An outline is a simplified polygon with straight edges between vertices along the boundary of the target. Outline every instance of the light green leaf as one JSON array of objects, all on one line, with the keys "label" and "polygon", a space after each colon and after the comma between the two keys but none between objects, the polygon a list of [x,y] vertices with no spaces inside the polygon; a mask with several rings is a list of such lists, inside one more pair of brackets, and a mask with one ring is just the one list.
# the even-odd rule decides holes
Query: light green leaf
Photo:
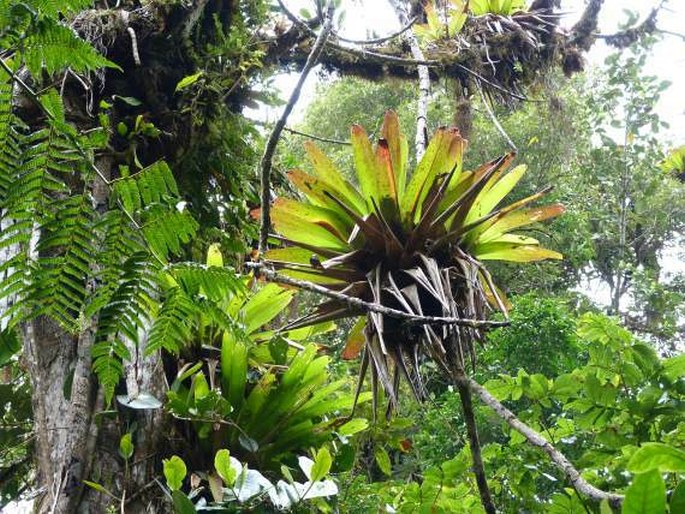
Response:
[{"label": "light green leaf", "polygon": [[321,447],[318,451],[311,470],[310,481],[315,482],[321,480],[329,473],[332,463],[332,458],[329,451],[326,447]]},{"label": "light green leaf", "polygon": [[196,82],[203,74],[202,70],[200,72],[187,76],[180,80],[176,85],[175,92],[177,92],[187,88]]},{"label": "light green leaf", "polygon": [[636,475],[631,485],[627,488],[622,510],[622,514],[664,514],[666,509],[666,490],[664,482],[658,470],[654,469],[647,472]]},{"label": "light green leaf", "polygon": [[674,381],[685,377],[685,353],[671,358],[665,359],[662,361],[663,369],[663,373],[669,380]]},{"label": "light green leaf", "polygon": [[224,267],[223,258],[222,254],[220,250],[220,244],[216,243],[212,243],[208,248],[207,253],[206,263],[208,267]]},{"label": "light green leaf", "polygon": [[132,442],[132,435],[129,431],[121,437],[119,447],[119,452],[122,457],[127,461],[133,454],[134,450],[134,446]]},{"label": "light green leaf", "polygon": [[627,469],[634,473],[642,473],[654,469],[664,472],[685,472],[685,451],[679,449],[662,443],[650,442],[652,443],[644,443],[632,456],[628,464]]},{"label": "light green leaf", "polygon": [[367,420],[363,418],[354,418],[346,423],[339,427],[338,432],[342,436],[350,436],[356,433],[363,431],[367,429],[369,425]]},{"label": "light green leaf", "polygon": [[267,284],[251,297],[249,301],[244,305],[243,309],[245,320],[245,330],[247,334],[251,334],[271,321],[282,312],[290,303],[295,293],[295,290],[286,290],[276,284]]},{"label": "light green leaf", "polygon": [[374,454],[375,460],[380,470],[387,476],[391,476],[392,472],[392,467],[390,459],[388,454],[386,450],[381,445],[375,448]]},{"label": "light green leaf", "polygon": [[237,472],[231,465],[229,449],[221,449],[215,454],[214,464],[216,471],[226,484],[228,487],[232,487],[237,477]]},{"label": "light green leaf", "polygon": [[114,496],[110,491],[100,484],[98,483],[86,480],[83,480],[83,483],[89,487],[97,491],[110,496],[114,498]]},{"label": "light green leaf", "polygon": [[167,482],[168,487],[173,491],[179,490],[187,473],[186,463],[179,457],[175,455],[168,459],[163,459],[163,472]]}]

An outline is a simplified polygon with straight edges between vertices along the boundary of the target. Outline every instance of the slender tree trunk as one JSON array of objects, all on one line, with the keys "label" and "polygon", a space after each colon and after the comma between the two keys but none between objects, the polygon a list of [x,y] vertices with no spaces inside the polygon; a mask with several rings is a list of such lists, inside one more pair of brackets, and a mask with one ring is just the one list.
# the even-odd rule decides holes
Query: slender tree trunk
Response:
[{"label": "slender tree trunk", "polygon": [[456,378],[455,382],[459,393],[467,431],[472,458],[473,471],[475,476],[482,504],[487,514],[496,514],[496,509],[494,505],[487,481],[486,475],[481,453],[481,447],[473,408],[471,391],[467,377],[462,373]]}]

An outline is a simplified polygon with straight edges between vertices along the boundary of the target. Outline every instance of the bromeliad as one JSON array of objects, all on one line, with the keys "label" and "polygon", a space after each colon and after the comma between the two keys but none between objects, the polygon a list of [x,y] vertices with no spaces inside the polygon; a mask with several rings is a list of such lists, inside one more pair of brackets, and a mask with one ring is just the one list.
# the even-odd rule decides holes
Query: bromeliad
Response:
[{"label": "bromeliad", "polygon": [[[351,137],[357,183],[350,182],[312,142],[305,146],[313,172],[289,171],[289,181],[304,195],[304,200],[277,198],[272,208],[272,222],[281,246],[267,251],[265,258],[280,274],[317,283],[350,296],[415,315],[484,320],[490,307],[506,313],[506,301],[493,282],[482,261],[494,260],[524,262],[562,258],[559,253],[542,247],[536,239],[513,231],[563,213],[562,205],[529,206],[548,191],[544,191],[503,207],[499,205],[527,171],[523,164],[509,169],[515,156],[511,153],[486,163],[472,171],[462,170],[463,156],[467,143],[456,128],[439,128],[413,173],[409,177],[408,146],[394,111],[385,114],[379,142],[373,147],[363,127],[352,126]],[[396,406],[400,378],[405,377],[417,399],[425,397],[418,365],[424,356],[434,361],[442,372],[454,379],[463,375],[466,361],[475,361],[474,341],[482,340],[482,328],[455,324],[430,325],[413,323],[377,312],[370,312],[335,298],[320,304],[310,313],[289,325],[294,328],[346,317],[360,317],[342,354],[349,359],[362,352],[362,377],[370,366],[374,384],[381,383],[392,407]]]}]

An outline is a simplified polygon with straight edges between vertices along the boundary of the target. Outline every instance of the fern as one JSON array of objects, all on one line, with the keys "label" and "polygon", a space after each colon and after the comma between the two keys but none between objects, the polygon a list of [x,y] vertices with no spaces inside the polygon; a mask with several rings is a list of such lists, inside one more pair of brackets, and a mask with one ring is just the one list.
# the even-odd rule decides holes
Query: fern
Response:
[{"label": "fern", "polygon": [[176,287],[170,290],[150,331],[145,352],[149,354],[163,348],[172,353],[178,353],[181,348],[190,341],[196,322],[197,317],[201,312],[197,303],[180,288]]},{"label": "fern", "polygon": [[96,298],[89,306],[87,313],[94,315],[99,311],[97,332],[92,352],[94,370],[105,391],[107,402],[112,398],[115,387],[123,375],[123,366],[121,361],[130,358],[127,343],[138,345],[138,332],[141,327],[146,327],[157,306],[153,296],[156,286],[153,273],[150,269],[148,255],[145,251],[132,255],[121,264],[114,288],[106,287],[99,289]]},{"label": "fern", "polygon": [[86,195],[79,195],[56,201],[48,207],[54,212],[41,226],[41,236],[36,247],[39,257],[32,265],[32,275],[29,281],[39,287],[30,287],[25,300],[32,309],[31,316],[48,315],[73,332],[77,332],[80,328],[78,323],[88,294],[88,281],[92,278],[93,272],[91,266],[94,261],[95,250],[93,246],[92,235],[94,212]]},{"label": "fern", "polygon": [[192,296],[204,297],[213,302],[220,302],[230,296],[244,290],[244,283],[233,269],[229,268],[210,266],[187,262],[172,265],[167,269],[186,293]]}]

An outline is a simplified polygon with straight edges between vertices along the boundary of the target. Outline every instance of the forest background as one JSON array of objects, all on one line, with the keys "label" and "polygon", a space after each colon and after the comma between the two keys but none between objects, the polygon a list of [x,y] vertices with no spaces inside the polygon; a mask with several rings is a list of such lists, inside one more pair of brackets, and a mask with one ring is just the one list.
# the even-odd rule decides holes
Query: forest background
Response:
[{"label": "forest background", "polygon": [[[622,14],[616,27],[599,22],[616,17],[613,3],[574,4],[575,19],[565,3],[437,2],[433,21],[423,5],[390,2],[372,30],[356,20],[376,17],[363,1],[326,6],[255,2],[87,2],[1,1],[0,180],[2,283],[0,506],[15,513],[20,499],[38,512],[193,512],[197,511],[454,512],[514,512],[678,512],[685,508],[685,459],[682,236],[685,217],[682,95],[649,66],[658,59],[676,82],[685,44],[675,21],[683,6],[673,0]],[[419,360],[425,402],[412,400],[413,374],[400,387],[393,417],[385,416],[394,391],[372,388],[380,370],[355,394],[359,363],[371,343],[346,318],[283,330],[290,320],[321,310],[310,282],[320,265],[314,258],[309,275],[260,261],[260,211],[274,197],[299,197],[287,170],[323,166],[302,143],[313,140],[350,181],[358,164],[349,143],[350,126],[359,123],[377,139],[387,109],[396,111],[413,156],[418,127],[430,136],[455,123],[469,141],[464,170],[515,149],[529,169],[510,197],[519,201],[553,184],[545,200],[564,205],[565,214],[526,233],[565,258],[525,264],[490,261],[488,267],[509,309],[477,321],[509,324],[489,331],[470,375],[476,410],[465,408],[459,380],[445,375],[431,358]],[[318,86],[298,102],[290,94],[318,58]],[[462,60],[453,46],[482,50],[482,68]],[[403,34],[367,45],[347,44],[343,38],[375,39],[404,27]],[[276,270],[309,292],[280,287]],[[429,60],[429,92],[416,74]],[[286,120],[283,107],[289,96],[297,114]],[[275,231],[288,231],[273,209]]]}]

